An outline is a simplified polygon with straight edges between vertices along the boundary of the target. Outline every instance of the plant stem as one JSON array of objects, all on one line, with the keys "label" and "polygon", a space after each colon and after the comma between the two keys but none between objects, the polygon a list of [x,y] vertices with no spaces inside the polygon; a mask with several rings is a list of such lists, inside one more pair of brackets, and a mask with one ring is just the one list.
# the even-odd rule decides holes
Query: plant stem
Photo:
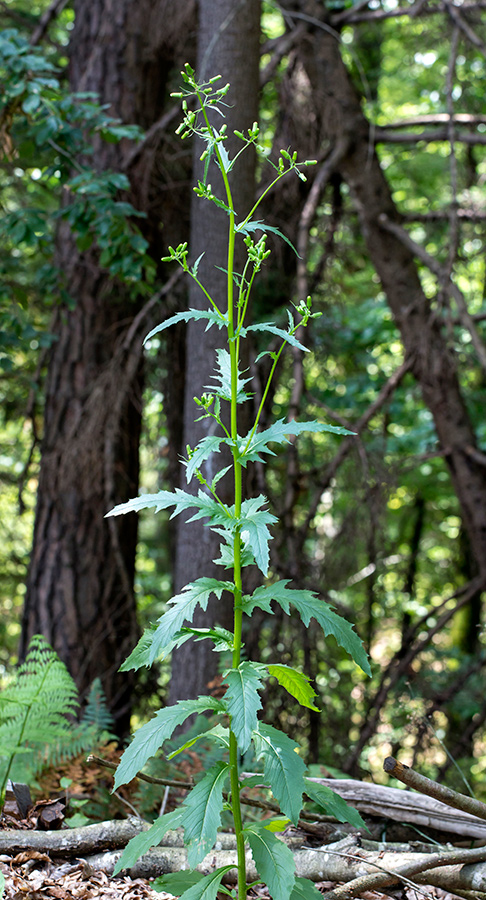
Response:
[{"label": "plant stem", "polygon": [[[231,366],[231,395],[230,428],[233,447],[234,493],[234,515],[236,521],[241,517],[242,494],[242,468],[238,458],[237,439],[238,435],[237,408],[238,376],[238,358],[239,342],[234,339],[234,284],[235,216],[231,191],[227,175],[216,142],[215,152],[219,162],[227,197],[228,205],[231,211],[229,217],[227,269],[227,296],[228,338]],[[230,770],[231,802],[237,849],[238,891],[238,900],[246,900],[247,893],[246,874],[245,841],[241,810],[237,740],[230,724]],[[241,565],[241,540],[238,527],[234,535],[234,583],[235,587],[234,598],[234,644],[232,665],[236,669],[240,664],[242,640],[242,611],[241,606],[242,588]],[[209,128],[209,122],[203,108],[204,117]]]}]

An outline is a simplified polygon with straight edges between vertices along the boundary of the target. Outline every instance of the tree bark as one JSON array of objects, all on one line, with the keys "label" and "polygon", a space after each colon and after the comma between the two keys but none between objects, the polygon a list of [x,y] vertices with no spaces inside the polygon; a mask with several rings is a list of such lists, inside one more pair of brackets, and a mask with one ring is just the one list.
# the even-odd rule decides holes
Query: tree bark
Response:
[{"label": "tree bark", "polygon": [[[225,111],[228,134],[232,135],[234,129],[245,131],[257,119],[258,107],[259,26],[260,0],[200,0],[199,7],[197,78],[207,79],[218,73],[222,76],[220,85],[230,82],[231,87],[226,99],[228,107]],[[204,252],[197,275],[219,307],[226,309],[226,274],[214,267],[226,267],[228,217],[224,211],[192,195],[190,245],[192,258],[196,259]],[[183,447],[194,447],[216,425],[212,419],[195,422],[198,413],[193,398],[200,395],[211,382],[216,348],[221,346],[221,332],[214,327],[208,332],[200,322],[190,322],[187,328],[184,408],[183,413]],[[175,563],[175,590],[179,591],[184,585],[201,576],[227,578],[223,570],[212,562],[219,554],[217,536],[199,521],[186,526],[184,517],[178,518]],[[217,658],[209,641],[187,643],[173,654],[170,702],[207,693],[207,685],[217,672]],[[253,154],[246,152],[232,171],[232,192],[236,211],[242,216],[246,215],[254,199],[255,163]],[[197,612],[193,621],[199,625],[218,622],[226,627],[232,628],[232,603],[224,594],[221,602],[209,604],[207,613]],[[205,308],[208,302],[196,284],[190,283],[189,307]],[[223,463],[222,456],[210,457],[202,470],[209,481]],[[222,196],[222,180],[215,164],[211,162],[208,179],[216,193]],[[203,165],[199,159],[203,148],[199,142],[194,148],[194,182],[203,177]],[[231,483],[225,487],[220,481],[218,489],[226,501],[232,502]],[[231,157],[241,144],[231,137],[226,145]],[[237,248],[236,267],[242,258],[241,248]],[[188,489],[182,473],[181,486]]]},{"label": "tree bark", "polygon": [[[68,666],[83,696],[95,676],[100,676],[120,736],[128,732],[133,684],[127,674],[119,675],[118,667],[133,647],[138,635],[133,585],[137,532],[137,516],[103,520],[110,507],[137,494],[138,488],[142,392],[142,334],[137,334],[138,348],[127,375],[126,357],[120,350],[144,299],[132,299],[124,285],[111,281],[99,265],[96,250],[80,254],[66,225],[58,234],[58,259],[72,303],[57,306],[51,328],[55,338],[50,352],[46,383],[44,431],[33,543],[22,626],[20,653],[23,657],[32,634],[42,632]],[[186,30],[193,5],[188,3],[167,25],[168,0],[94,0],[76,3],[75,27],[69,50],[70,89],[97,93],[101,103],[110,104],[110,114],[146,128],[160,118],[178,29]],[[148,212],[146,233],[154,251],[161,250],[160,217],[165,211],[153,196],[153,172],[158,150],[152,143],[149,156],[131,169],[132,203]],[[95,165],[99,169],[123,170],[125,147],[99,142],[95,145]]]}]

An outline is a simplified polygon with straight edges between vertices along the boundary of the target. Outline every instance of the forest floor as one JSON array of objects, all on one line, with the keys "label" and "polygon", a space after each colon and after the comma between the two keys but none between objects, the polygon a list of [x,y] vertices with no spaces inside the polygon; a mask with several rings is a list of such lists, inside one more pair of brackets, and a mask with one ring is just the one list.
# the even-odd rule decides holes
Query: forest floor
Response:
[{"label": "forest floor", "polygon": [[[7,863],[5,855],[1,857],[0,868],[6,879],[4,900],[48,900],[52,897],[61,900],[123,900],[173,900],[170,894],[154,891],[149,880],[141,879],[132,880],[129,876],[111,877],[102,872],[93,871],[81,860],[57,865],[45,854],[28,851],[11,858]],[[460,900],[456,896],[437,888],[429,887],[419,892],[412,889],[405,889],[401,894],[402,900],[423,900],[425,894],[428,900]],[[396,900],[396,893],[392,896],[378,892],[370,891],[362,894],[362,900]],[[265,888],[251,893],[255,900],[269,900],[269,895]],[[316,885],[323,893],[337,886],[330,882],[323,882]]]}]

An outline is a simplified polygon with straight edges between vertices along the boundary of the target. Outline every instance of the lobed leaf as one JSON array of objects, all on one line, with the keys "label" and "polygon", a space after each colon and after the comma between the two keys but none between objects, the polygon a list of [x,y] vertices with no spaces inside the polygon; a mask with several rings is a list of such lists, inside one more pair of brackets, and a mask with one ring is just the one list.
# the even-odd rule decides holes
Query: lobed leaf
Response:
[{"label": "lobed leaf", "polygon": [[255,220],[243,223],[234,230],[243,234],[249,234],[258,231],[274,233],[285,241],[289,245],[296,255],[300,258],[296,249],[289,239],[277,228],[269,225],[259,220]]},{"label": "lobed leaf", "polygon": [[340,426],[334,426],[319,422],[315,420],[306,422],[298,422],[294,420],[288,422],[281,418],[267,429],[259,433],[255,433],[251,438],[251,432],[239,442],[240,453],[239,458],[240,463],[245,466],[250,461],[262,461],[261,453],[265,453],[271,455],[275,455],[267,445],[272,442],[283,444],[289,442],[287,435],[293,435],[298,436],[304,432],[315,433],[328,432],[340,435],[352,435],[352,432]]},{"label": "lobed leaf", "polygon": [[182,809],[177,809],[158,818],[151,826],[148,830],[144,831],[137,835],[129,841],[122,854],[115,866],[113,874],[116,875],[123,869],[130,869],[137,861],[137,860],[151,848],[159,844],[167,832],[178,827],[181,823],[182,813]]},{"label": "lobed leaf", "polygon": [[166,655],[176,646],[184,642],[184,636],[178,634],[185,621],[192,621],[195,610],[198,604],[205,612],[211,593],[220,599],[224,590],[234,592],[234,583],[227,581],[220,581],[214,578],[202,577],[184,587],[181,592],[169,601],[169,607],[166,611],[158,620],[158,624],[151,636],[151,643],[145,654],[146,664],[150,665],[162,654]]},{"label": "lobed leaf", "polygon": [[196,867],[213,848],[221,822],[221,813],[224,805],[223,792],[224,785],[229,775],[230,768],[228,764],[221,761],[212,767],[191,791],[184,802],[182,809],[182,818],[181,823],[184,829],[184,842],[187,847],[188,861],[191,867]]},{"label": "lobed leaf", "polygon": [[267,575],[269,563],[269,542],[272,538],[267,526],[278,521],[273,514],[260,508],[268,501],[262,494],[257,497],[246,500],[242,503],[241,516],[237,523],[240,528],[242,540],[246,542],[254,557],[256,564],[263,574]]},{"label": "lobed leaf", "polygon": [[195,699],[180,701],[173,706],[160,709],[151,720],[137,730],[131,742],[125,751],[115,774],[114,789],[132,780],[143,767],[149,758],[155,754],[165,741],[171,737],[176,727],[183,724],[189,716],[211,710],[218,712],[224,711],[222,704],[213,697],[206,696]]},{"label": "lobed leaf", "polygon": [[206,517],[211,521],[207,524],[226,527],[231,523],[231,511],[220,504],[208,494],[201,490],[195,495],[177,488],[173,491],[160,491],[155,494],[144,494],[116,506],[106,514],[104,518],[125,514],[132,511],[138,512],[146,508],[154,508],[156,512],[175,506],[170,518],[173,518],[188,509],[196,509],[196,513],[186,521],[191,522]]},{"label": "lobed leaf", "polygon": [[[143,666],[150,666],[153,662],[152,649],[154,637],[158,627],[154,624],[145,629],[136,646],[118,670],[122,672],[132,670],[137,671]],[[190,639],[191,634],[179,634],[162,649],[159,652],[157,657],[160,661],[164,659],[175,649]]]},{"label": "lobed leaf", "polygon": [[245,837],[247,838],[258,873],[267,886],[272,900],[289,900],[295,883],[295,865],[292,852],[288,847],[266,828],[263,822],[259,823],[252,823],[244,829]]},{"label": "lobed leaf", "polygon": [[267,666],[269,674],[275,677],[281,686],[285,688],[300,704],[312,710],[319,711],[317,707],[313,704],[313,698],[317,696],[310,683],[309,677],[291,667],[281,664],[271,664]]},{"label": "lobed leaf", "polygon": [[257,728],[253,733],[256,757],[263,760],[265,782],[268,783],[282,811],[293,823],[297,824],[302,805],[302,795],[305,789],[304,774],[306,767],[298,752],[298,745],[286,735],[269,725],[259,723]]},{"label": "lobed leaf", "polygon": [[191,309],[177,313],[172,316],[151,330],[144,339],[144,345],[157,334],[172,326],[181,322],[187,322],[190,320],[207,320],[207,325],[206,330],[216,324],[219,328],[226,327],[228,323],[227,318],[223,313],[219,313],[212,309],[202,310]]},{"label": "lobed leaf", "polygon": [[[240,333],[242,337],[245,337],[248,332],[264,332],[272,334],[278,337],[282,340],[290,345],[299,349],[304,352],[309,352],[309,349],[304,345],[292,334],[288,331],[286,331],[271,323],[258,323],[241,328]],[[270,351],[264,351],[259,358],[268,352]]]},{"label": "lobed leaf", "polygon": [[258,587],[249,598],[245,598],[244,609],[248,616],[256,606],[271,612],[270,602],[274,599],[288,615],[290,611],[290,603],[296,608],[303,622],[307,627],[311,618],[315,618],[326,636],[332,635],[340,646],[348,653],[364,673],[371,676],[371,668],[361,640],[353,628],[352,624],[335,612],[325,601],[321,599],[312,591],[287,589],[288,578],[266,586]]},{"label": "lobed leaf", "polygon": [[214,452],[219,452],[221,443],[226,439],[222,436],[214,435],[207,435],[198,444],[187,463],[186,470],[186,477],[188,484],[194,475],[196,470],[200,468],[203,462]]},{"label": "lobed leaf", "polygon": [[[223,348],[216,349],[216,362],[217,368],[215,374],[211,376],[217,383],[217,388],[213,385],[205,386],[205,389],[215,392],[222,399],[231,402],[232,396],[232,382],[231,357],[228,351]],[[243,378],[238,370],[236,385],[236,403],[242,403],[249,399],[249,395],[245,392],[244,387],[252,378]]]},{"label": "lobed leaf", "polygon": [[223,683],[227,683],[228,687],[223,701],[231,718],[231,728],[236,737],[241,753],[245,753],[251,741],[252,733],[257,727],[257,713],[262,706],[258,691],[264,688],[260,678],[264,671],[264,667],[255,662],[245,661],[236,668],[232,669],[225,675]]}]

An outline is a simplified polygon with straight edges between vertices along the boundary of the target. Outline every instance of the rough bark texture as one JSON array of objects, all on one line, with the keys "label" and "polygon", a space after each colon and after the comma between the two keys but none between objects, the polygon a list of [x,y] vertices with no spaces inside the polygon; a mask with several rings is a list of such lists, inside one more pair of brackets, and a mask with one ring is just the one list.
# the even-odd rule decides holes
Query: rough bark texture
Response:
[{"label": "rough bark texture", "polygon": [[[40,632],[47,638],[70,669],[83,695],[95,676],[100,676],[120,734],[128,731],[132,685],[126,674],[119,675],[117,670],[137,639],[136,609],[132,590],[137,534],[136,516],[106,521],[103,516],[113,505],[138,493],[138,449],[141,419],[142,335],[137,334],[138,356],[126,370],[126,356],[119,351],[142,301],[130,299],[123,287],[110,281],[98,265],[96,253],[79,254],[67,227],[59,231],[58,256],[73,305],[57,307],[51,329],[55,336],[49,360],[46,387],[45,420],[33,546],[22,627],[20,655],[24,654],[31,635]],[[161,117],[169,70],[174,53],[174,34],[187,33],[193,4],[186,4],[167,28],[168,3],[163,0],[93,0],[76,4],[75,28],[70,48],[70,84],[73,91],[94,91],[115,116],[146,128]],[[154,177],[160,143],[149,145],[146,157],[131,169],[133,203],[148,212],[147,235],[155,251],[160,240],[160,220],[172,212],[154,200]],[[125,146],[100,143],[94,148],[97,168],[123,169]]]},{"label": "rough bark texture", "polygon": [[[259,30],[260,0],[200,0],[198,35],[198,77],[207,79],[218,73],[222,76],[221,85],[231,82],[231,89],[226,99],[229,107],[225,111],[228,132],[231,136],[234,129],[245,130],[257,119],[258,99]],[[228,219],[226,213],[194,195],[191,210],[191,253],[194,260],[206,251],[197,275],[221,308],[226,307],[226,276],[214,266],[225,267]],[[214,350],[222,344],[222,334],[216,327],[206,332],[202,323],[188,324],[186,343],[186,381],[183,416],[184,429],[183,448],[188,444],[192,447],[215,426],[214,420],[208,419],[195,423],[197,408],[193,400],[210,384],[215,359]],[[217,537],[199,521],[185,527],[184,520],[179,519],[175,565],[175,589],[180,590],[182,586],[200,576],[227,577],[222,569],[213,565],[212,560],[219,556]],[[198,696],[216,673],[217,658],[209,641],[195,643],[189,642],[173,654],[173,666],[169,701]],[[245,153],[232,173],[232,185],[235,210],[245,215],[254,200],[254,160],[251,153]],[[197,613],[193,621],[198,624],[217,621],[227,627],[232,627],[232,603],[223,596],[221,604],[210,604],[208,614]],[[191,285],[189,307],[205,308],[208,303],[197,285]],[[221,197],[223,186],[216,164],[211,164],[208,180]],[[209,480],[223,463],[220,456],[212,456],[203,471]],[[194,181],[203,177],[203,166],[199,159],[202,149],[200,144],[194,148]],[[227,142],[230,155],[235,148],[235,138]]]}]

